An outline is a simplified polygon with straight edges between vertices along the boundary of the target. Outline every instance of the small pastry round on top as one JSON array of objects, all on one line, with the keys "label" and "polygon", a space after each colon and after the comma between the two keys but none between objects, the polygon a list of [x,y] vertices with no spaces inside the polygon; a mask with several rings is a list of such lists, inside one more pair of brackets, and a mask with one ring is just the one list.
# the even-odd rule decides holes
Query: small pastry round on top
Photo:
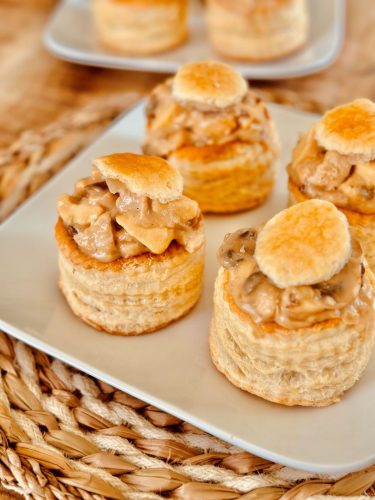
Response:
[{"label": "small pastry round on top", "polygon": [[204,238],[201,213],[197,203],[182,195],[183,182],[179,173],[161,158],[130,154],[113,154],[95,160],[91,176],[76,182],[74,195],[61,195],[58,202],[59,217],[55,232],[59,253],[59,285],[73,312],[95,328],[119,335],[136,335],[156,330],[188,313],[200,297],[204,259]]},{"label": "small pastry round on top", "polygon": [[306,42],[308,35],[309,19],[306,0],[207,0],[207,22],[209,37],[212,45],[219,54],[229,58],[256,61],[262,61],[274,59],[286,56],[302,47]]},{"label": "small pastry round on top", "polygon": [[185,64],[181,67],[173,79],[168,80],[155,88],[150,96],[146,112],[147,116],[147,125],[144,152],[166,158],[184,176],[184,193],[198,202],[203,212],[225,213],[239,211],[252,208],[264,202],[272,189],[275,175],[275,164],[278,156],[279,144],[275,127],[265,104],[248,87],[247,83],[238,72],[227,65],[210,61]]},{"label": "small pastry round on top", "polygon": [[351,232],[345,216],[329,201],[310,200],[284,210],[272,218],[262,227],[242,229],[226,236],[218,254],[221,265],[215,285],[214,310],[210,334],[210,349],[214,364],[234,385],[265,399],[285,405],[324,406],[337,402],[345,391],[354,385],[365,369],[373,347],[375,330],[375,315],[373,303],[375,292],[375,278],[366,261],[360,245]]},{"label": "small pastry round on top", "polygon": [[148,55],[172,49],[185,41],[188,33],[186,20],[187,6],[187,0],[92,0],[94,20],[100,42],[108,49],[127,55]]},{"label": "small pastry round on top", "polygon": [[289,199],[291,204],[314,198],[324,199],[332,202],[346,215],[354,235],[360,240],[370,267],[375,271],[375,103],[365,99],[358,99],[350,103],[335,108],[327,112],[320,121],[312,126],[308,132],[301,137],[292,154],[292,162],[288,165],[289,183]]}]

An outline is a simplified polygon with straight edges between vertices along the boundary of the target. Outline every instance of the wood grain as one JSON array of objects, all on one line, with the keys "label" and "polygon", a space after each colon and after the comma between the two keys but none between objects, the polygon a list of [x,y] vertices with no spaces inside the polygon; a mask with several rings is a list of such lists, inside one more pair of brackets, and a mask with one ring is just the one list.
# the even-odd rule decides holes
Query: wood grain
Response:
[{"label": "wood grain", "polygon": [[[165,76],[138,72],[120,71],[80,66],[57,60],[43,48],[41,39],[43,28],[52,10],[57,4],[56,0],[0,0],[0,146],[8,145],[23,130],[44,124],[54,119],[62,112],[87,102],[93,97],[116,92],[132,90],[146,92]],[[375,99],[375,32],[373,28],[375,20],[374,0],[347,0],[347,34],[344,49],[338,61],[330,68],[316,75],[297,79],[262,83],[256,82],[255,86],[260,86],[270,98],[308,109],[322,111],[338,103],[347,101],[357,96],[364,96]]]}]

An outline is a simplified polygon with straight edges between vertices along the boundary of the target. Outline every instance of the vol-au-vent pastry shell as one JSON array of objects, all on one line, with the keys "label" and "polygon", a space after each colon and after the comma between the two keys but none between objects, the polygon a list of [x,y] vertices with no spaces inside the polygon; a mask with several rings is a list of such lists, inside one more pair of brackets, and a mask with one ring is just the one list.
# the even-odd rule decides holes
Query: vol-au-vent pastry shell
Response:
[{"label": "vol-au-vent pastry shell", "polygon": [[[273,152],[275,158],[279,151],[278,135],[271,116],[267,107],[260,97],[250,90],[239,93],[234,89],[230,83],[211,92],[200,94],[199,89],[200,85],[196,85],[195,92],[190,95],[186,91],[185,100],[174,97],[174,79],[169,79],[154,88],[149,97],[146,109],[147,126],[143,149],[146,154],[155,155],[168,158],[170,154],[188,146],[203,147],[238,142],[250,144],[258,143]],[[216,63],[209,66],[220,67],[224,72],[228,72],[235,81],[241,81],[246,91],[246,83],[241,75],[229,67],[220,63]],[[200,66],[208,63],[190,63],[189,67]],[[212,76],[213,84],[217,81]],[[208,90],[211,84],[207,83]],[[202,75],[202,79],[208,77]],[[181,73],[185,66],[180,69]]]},{"label": "vol-au-vent pastry shell", "polygon": [[59,217],[55,233],[59,251],[59,285],[74,313],[92,326],[110,333],[121,335],[135,335],[156,330],[188,313],[197,301],[201,290],[204,256],[204,237],[201,214],[197,203],[182,195],[182,177],[162,158],[145,157],[128,153],[110,155],[96,160],[90,177],[81,179],[76,183],[73,195],[61,195],[58,202]]},{"label": "vol-au-vent pastry shell", "polygon": [[172,49],[185,41],[188,35],[186,19],[187,13],[187,0],[92,0],[94,20],[99,40],[109,50],[127,55],[150,55]]},{"label": "vol-au-vent pastry shell", "polygon": [[[367,366],[374,345],[374,312],[372,307],[362,311],[357,323],[349,326],[339,319],[334,319],[320,323],[308,328],[284,329],[271,324],[267,330],[263,329],[238,307],[228,292],[228,271],[221,268],[215,284],[214,305],[214,314],[211,324],[209,341],[211,356],[216,368],[224,374],[231,383],[244,390],[273,402],[290,406],[298,405],[307,406],[326,406],[339,401],[343,393],[355,384]],[[375,283],[374,276],[367,266],[364,278],[374,287]]]},{"label": "vol-au-vent pastry shell", "polygon": [[292,0],[252,2],[245,0],[239,0],[232,2],[225,0],[208,0],[207,15],[207,22],[209,37],[214,49],[220,54],[226,57],[241,60],[263,61],[283,57],[301,48],[307,41],[309,29],[309,16],[305,0]]},{"label": "vol-au-vent pastry shell", "polygon": [[274,151],[266,149],[260,144],[248,144],[240,142],[233,142],[225,144],[200,147],[190,146],[178,150],[169,156],[169,162],[184,176],[184,193],[189,197],[197,201],[203,213],[227,213],[250,209],[263,203],[273,189],[275,173],[274,158]]},{"label": "vol-au-vent pastry shell", "polygon": [[198,202],[203,212],[228,213],[249,209],[259,205],[267,198],[273,186],[277,159],[279,152],[279,139],[274,123],[265,103],[254,93],[248,89],[247,83],[239,73],[225,64],[208,61],[185,64],[174,77],[157,86],[151,93],[146,110],[147,123],[145,140],[143,148],[145,153],[165,157],[184,177],[184,193]]},{"label": "vol-au-vent pastry shell", "polygon": [[193,308],[199,298],[201,291],[204,260],[204,245],[191,254],[179,244],[172,244],[161,256],[148,253],[127,259],[121,258],[108,263],[98,261],[82,253],[74,242],[60,219],[56,227],[56,238],[60,252],[59,261],[59,286],[74,313],[95,328],[116,335],[135,335],[152,332],[159,329],[186,314]]},{"label": "vol-au-vent pastry shell", "polygon": [[321,120],[311,126],[307,133],[302,134],[293,150],[291,161],[288,167],[289,180],[298,186],[301,192],[312,198],[321,198],[332,202],[338,207],[366,214],[375,214],[375,200],[373,195],[375,188],[375,150],[373,144],[375,136],[375,104],[365,99],[357,100],[328,111]]},{"label": "vol-au-vent pastry shell", "polygon": [[[221,265],[215,285],[214,312],[211,325],[210,342],[212,358],[216,366],[234,384],[252,393],[274,402],[290,405],[325,406],[339,400],[342,394],[356,382],[367,365],[373,345],[375,331],[374,290],[375,278],[366,261],[360,244],[349,230],[347,221],[334,205],[326,201],[309,200],[282,211],[262,227],[241,229],[226,236],[218,254]],[[299,267],[299,261],[310,268]],[[320,230],[314,235],[317,224]]]}]

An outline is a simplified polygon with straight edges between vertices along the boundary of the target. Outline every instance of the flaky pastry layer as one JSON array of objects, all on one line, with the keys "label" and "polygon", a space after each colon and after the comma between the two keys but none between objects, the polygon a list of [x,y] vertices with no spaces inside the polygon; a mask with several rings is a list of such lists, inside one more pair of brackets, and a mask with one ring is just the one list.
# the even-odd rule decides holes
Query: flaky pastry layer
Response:
[{"label": "flaky pastry layer", "polygon": [[275,154],[269,149],[264,150],[261,144],[230,143],[228,144],[208,146],[200,148],[193,146],[180,149],[169,156],[169,163],[179,171],[184,178],[184,193],[189,197],[197,201],[203,212],[220,213],[227,213],[250,209],[263,203],[270,193],[274,185],[275,169]]},{"label": "flaky pastry layer", "polygon": [[364,162],[375,160],[375,103],[368,99],[360,98],[327,111],[319,122],[316,127],[316,135],[319,145],[330,151],[336,151],[342,155],[357,155],[361,156]]},{"label": "flaky pastry layer", "polygon": [[172,91],[173,80],[168,80],[155,88],[151,94],[146,111],[147,123],[144,153],[165,157],[184,176],[184,193],[197,201],[203,211],[221,213],[234,212],[255,207],[264,201],[273,187],[275,166],[279,151],[278,135],[266,105],[250,90],[234,103],[223,108],[219,107],[206,108],[202,103],[184,102],[175,98]]},{"label": "flaky pastry layer", "polygon": [[201,292],[204,257],[204,244],[193,253],[189,253],[181,246],[174,243],[160,256],[148,253],[126,259],[121,258],[111,262],[100,262],[82,253],[60,220],[56,227],[56,236],[59,252],[59,285],[67,301],[74,313],[95,328],[117,335],[135,335],[155,331],[188,313],[198,300]]}]

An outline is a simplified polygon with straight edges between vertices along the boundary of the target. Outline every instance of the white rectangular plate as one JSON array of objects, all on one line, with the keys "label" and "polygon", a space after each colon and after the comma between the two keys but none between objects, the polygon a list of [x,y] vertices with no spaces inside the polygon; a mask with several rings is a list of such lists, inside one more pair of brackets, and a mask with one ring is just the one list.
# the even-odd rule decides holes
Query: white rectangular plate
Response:
[{"label": "white rectangular plate", "polygon": [[[220,58],[210,48],[207,38],[202,7],[197,4],[193,4],[189,21],[190,35],[188,42],[175,50],[150,57],[128,57],[116,55],[104,50],[96,40],[89,0],[63,0],[52,17],[45,31],[44,41],[47,48],[58,57],[77,63],[97,66],[145,71],[174,73],[180,65],[193,60],[214,59]],[[288,57],[275,61],[260,63],[232,63],[245,77],[255,79],[273,79],[300,76],[316,72],[330,65],[338,55],[343,41],[345,25],[345,0],[308,0],[311,22],[310,38],[304,49]]]},{"label": "white rectangular plate", "polygon": [[57,253],[53,235],[56,218],[56,198],[63,192],[71,193],[76,180],[89,174],[93,157],[115,152],[140,151],[144,126],[143,105],[139,105],[115,124],[99,139],[45,186],[0,228],[0,327],[16,337],[118,388],[183,419],[227,441],[263,457],[294,467],[315,472],[347,472],[375,462],[375,436],[374,415],[375,391],[375,361],[374,356],[361,380],[345,396],[342,402],[327,408],[291,408],[273,404],[235,388],[212,365],[208,350],[208,328],[212,310],[213,284],[217,270],[216,251],[226,233],[242,227],[261,223],[286,206],[287,198],[285,166],[300,132],[306,130],[316,117],[278,106],[269,106],[280,133],[283,147],[277,183],[271,198],[259,209],[237,215],[206,217],[207,256],[204,289],[200,302],[188,316],[156,333],[133,338],[117,337],[98,332],[73,315],[57,288]]}]

